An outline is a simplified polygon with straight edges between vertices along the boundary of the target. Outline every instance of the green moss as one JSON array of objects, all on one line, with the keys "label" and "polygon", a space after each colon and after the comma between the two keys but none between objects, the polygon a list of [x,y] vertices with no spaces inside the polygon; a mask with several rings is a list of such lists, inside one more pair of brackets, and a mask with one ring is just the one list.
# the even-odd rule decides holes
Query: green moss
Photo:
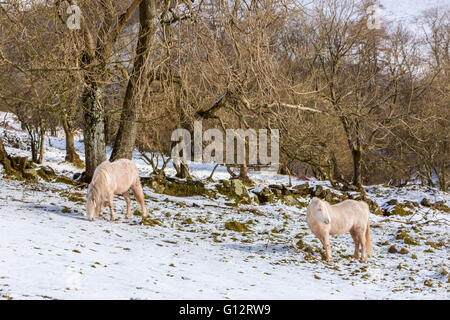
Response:
[{"label": "green moss", "polygon": [[56,183],[61,183],[68,184],[74,186],[79,186],[84,184],[79,182],[62,175],[59,176],[57,176],[55,180]]},{"label": "green moss", "polygon": [[314,249],[308,244],[302,240],[298,240],[300,241],[297,241],[296,246],[300,249],[308,253],[313,255],[314,253]]},{"label": "green moss", "polygon": [[[215,185],[217,192],[225,196],[230,200],[234,200],[234,202],[230,202],[224,203],[229,206],[236,207],[240,204],[251,204],[252,201],[245,187],[238,188],[233,185],[239,185],[240,182],[234,181],[238,179],[234,179],[231,183],[225,180],[221,180],[220,179],[221,183]],[[239,190],[240,195],[234,191]]]},{"label": "green moss", "polygon": [[158,193],[178,197],[203,196],[213,197],[214,195],[210,190],[206,189],[203,182],[191,179],[178,179],[174,178],[162,177],[154,175],[154,176],[143,178],[141,178],[141,183],[153,189]]},{"label": "green moss", "polygon": [[388,250],[389,253],[397,253],[398,251],[394,245],[392,245]]},{"label": "green moss", "polygon": [[403,240],[404,243],[408,245],[418,245],[419,243],[415,240],[408,234],[406,230],[402,229],[399,229],[396,238],[398,240]]},{"label": "green moss", "polygon": [[390,214],[394,215],[403,216],[407,216],[412,214],[413,212],[414,211],[406,210],[404,209],[408,206],[404,205],[406,204],[400,203],[396,205],[395,205],[393,209],[390,212]]},{"label": "green moss", "polygon": [[446,244],[442,241],[438,242],[438,243],[430,241],[427,241],[424,243],[430,246],[435,249],[441,249],[439,248],[443,246]]},{"label": "green moss", "polygon": [[195,224],[193,220],[191,219],[193,218],[188,218],[184,220],[183,223],[184,224],[192,225]]},{"label": "green moss", "polygon": [[67,200],[81,205],[85,203],[85,199],[83,194],[78,192],[71,193],[69,192],[62,192],[59,194],[63,197],[67,198]]},{"label": "green moss", "polygon": [[252,231],[244,224],[234,220],[232,221],[225,222],[225,229],[234,231],[239,232],[245,232]]},{"label": "green moss", "polygon": [[153,226],[151,227],[158,225],[158,226],[162,226],[162,222],[158,219],[157,218],[153,219],[148,217],[142,219],[142,224],[148,226]]},{"label": "green moss", "polygon": [[274,228],[270,231],[273,233],[283,233],[285,230],[285,228],[277,229],[278,228]]},{"label": "green moss", "polygon": [[61,209],[62,214],[63,213],[71,213],[71,209],[65,206]]}]

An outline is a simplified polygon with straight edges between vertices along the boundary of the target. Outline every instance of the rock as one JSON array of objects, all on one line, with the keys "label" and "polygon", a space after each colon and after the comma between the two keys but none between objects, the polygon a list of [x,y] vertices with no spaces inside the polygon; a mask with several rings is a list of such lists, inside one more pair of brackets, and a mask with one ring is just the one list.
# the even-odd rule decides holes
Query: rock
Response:
[{"label": "rock", "polygon": [[65,176],[61,175],[59,176],[57,176],[55,180],[56,183],[62,183],[71,185],[76,186],[78,186],[87,185],[87,184],[73,180]]},{"label": "rock", "polygon": [[57,176],[57,175],[53,169],[49,166],[41,166],[40,169],[42,169],[45,174],[50,177],[53,178]]},{"label": "rock", "polygon": [[165,188],[164,185],[161,184],[156,181],[152,181],[151,186],[155,191],[156,193],[160,193],[160,194],[164,193]]},{"label": "rock", "polygon": [[284,202],[285,204],[290,206],[294,206],[300,203],[299,202],[297,199],[295,199],[292,195],[288,195],[284,197]]},{"label": "rock", "polygon": [[294,186],[291,190],[291,193],[300,195],[304,196],[308,195],[310,191],[309,189],[309,185],[308,183],[304,183],[304,184]]},{"label": "rock", "polygon": [[274,202],[274,194],[266,187],[264,187],[261,191],[257,192],[258,191],[253,191],[257,196],[260,203],[260,204],[264,204],[270,202]]},{"label": "rock", "polygon": [[79,181],[82,176],[82,173],[80,172],[78,172],[74,174],[72,178],[74,180]]},{"label": "rock", "polygon": [[232,179],[231,182],[231,186],[233,193],[240,197],[244,196],[248,194],[246,188],[240,179]]},{"label": "rock", "polygon": [[226,180],[221,180],[220,179],[221,183],[215,185],[216,190],[221,194],[225,195],[227,198],[235,200],[233,205],[242,204],[252,204],[252,198],[249,194],[245,186],[241,180],[237,179],[232,179],[231,182]]},{"label": "rock", "polygon": [[24,169],[23,172],[23,177],[27,180],[34,182],[37,182],[39,178],[39,176],[36,170],[34,169]]},{"label": "rock", "polygon": [[168,177],[164,177],[157,175],[151,175],[148,177],[142,177],[141,182],[142,184],[151,188],[157,193],[164,194],[177,197],[187,197],[200,195],[201,196],[207,196],[211,197],[214,196],[213,192],[205,188],[205,184],[201,181],[190,179],[181,179]]},{"label": "rock", "polygon": [[324,198],[325,196],[325,192],[322,186],[317,186],[315,190],[314,189],[314,193],[313,195],[320,198]]},{"label": "rock", "polygon": [[392,199],[390,200],[385,204],[389,205],[393,205],[394,206],[399,204],[399,201],[396,199]]},{"label": "rock", "polygon": [[367,199],[366,201],[369,206],[369,210],[373,213],[377,215],[381,215],[383,214],[380,207],[379,206],[377,202],[370,199]]},{"label": "rock", "polygon": [[17,156],[11,158],[11,166],[15,169],[21,172],[24,172],[25,169],[31,169],[32,167],[28,160],[28,157],[23,157]]},{"label": "rock", "polygon": [[348,191],[358,191],[359,190],[358,187],[357,187],[353,185],[348,185],[347,187]]},{"label": "rock", "polygon": [[51,167],[47,166],[41,166],[37,171],[37,173],[40,177],[46,181],[49,181],[57,176],[55,172]]},{"label": "rock", "polygon": [[394,199],[395,200],[391,200],[383,205],[384,207],[382,211],[384,216],[398,215],[399,216],[406,216],[410,215],[414,213],[407,205],[403,203],[399,203],[398,201]]},{"label": "rock", "polygon": [[431,207],[432,205],[429,199],[425,198],[424,197],[420,203],[421,205],[427,207]]},{"label": "rock", "polygon": [[273,189],[272,192],[273,192],[275,196],[279,198],[279,197],[283,196],[283,194],[281,190],[277,189]]},{"label": "rock", "polygon": [[406,248],[402,248],[399,252],[401,254],[408,254],[409,252]]},{"label": "rock", "polygon": [[325,189],[322,193],[324,194],[324,200],[328,202],[333,202],[333,194],[329,189]]},{"label": "rock", "polygon": [[271,184],[270,183],[269,188],[274,189],[280,190],[280,191],[286,188],[282,185]]}]

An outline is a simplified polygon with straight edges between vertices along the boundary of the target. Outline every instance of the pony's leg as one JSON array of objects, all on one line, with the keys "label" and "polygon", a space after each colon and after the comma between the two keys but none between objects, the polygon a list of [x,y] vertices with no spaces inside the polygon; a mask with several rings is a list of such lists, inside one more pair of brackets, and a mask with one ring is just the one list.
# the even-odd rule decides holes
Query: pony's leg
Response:
[{"label": "pony's leg", "polygon": [[331,247],[329,241],[329,235],[328,231],[324,231],[319,237],[319,239],[321,242],[323,246],[326,251],[326,261],[329,262],[331,261],[332,257],[331,251]]},{"label": "pony's leg", "polygon": [[98,218],[98,217],[103,215],[103,211],[104,199],[102,199],[102,200],[98,202],[98,206],[96,208],[95,213],[95,217]]},{"label": "pony's leg", "polygon": [[366,252],[366,243],[365,234],[365,230],[358,230],[357,233],[357,238],[361,245],[361,257],[360,262],[364,263],[367,261]]},{"label": "pony's leg", "polygon": [[97,213],[97,217],[102,216],[103,216],[103,211],[104,201],[103,198],[99,205],[99,208]]},{"label": "pony's leg", "polygon": [[140,205],[143,211],[142,216],[144,218],[148,215],[147,208],[146,209],[144,194],[139,180],[138,180],[131,186],[131,190],[132,188],[134,194],[137,201]]},{"label": "pony's leg", "polygon": [[108,204],[110,209],[111,217],[110,216],[111,221],[114,221],[115,217],[114,216],[114,207],[113,202],[114,194],[112,193],[108,195]]},{"label": "pony's leg", "polygon": [[354,242],[355,249],[354,250],[354,256],[357,260],[359,257],[359,250],[360,244],[357,237],[355,232],[352,230],[351,229],[350,233]]},{"label": "pony's leg", "polygon": [[130,218],[131,216],[131,209],[130,202],[131,202],[129,193],[128,191],[124,193],[123,194],[123,195],[125,199],[127,206],[127,211],[126,218]]}]

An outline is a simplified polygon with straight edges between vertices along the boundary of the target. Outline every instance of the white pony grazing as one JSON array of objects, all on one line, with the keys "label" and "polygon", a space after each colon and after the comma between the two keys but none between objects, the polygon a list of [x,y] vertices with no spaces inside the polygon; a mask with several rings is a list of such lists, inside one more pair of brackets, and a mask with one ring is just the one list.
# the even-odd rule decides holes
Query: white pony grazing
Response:
[{"label": "white pony grazing", "polygon": [[359,247],[361,244],[361,262],[366,262],[366,250],[370,258],[372,255],[372,249],[370,233],[369,207],[364,201],[346,200],[335,205],[331,205],[327,202],[314,197],[307,208],[307,222],[311,230],[314,234],[321,242],[325,248],[327,261],[331,261],[331,250],[329,240],[329,235],[341,234],[350,232],[355,245],[355,249],[354,254],[355,258],[359,258]]},{"label": "white pony grazing", "polygon": [[90,221],[102,214],[102,210],[104,198],[107,197],[111,214],[111,220],[114,220],[114,215],[113,198],[115,194],[123,194],[127,205],[127,211],[126,218],[131,218],[131,212],[129,190],[131,188],[142,209],[144,219],[147,215],[147,210],[145,205],[144,196],[141,185],[137,167],[133,161],[126,159],[119,159],[113,162],[104,161],[96,168],[91,182],[88,188],[86,205],[89,219]]}]

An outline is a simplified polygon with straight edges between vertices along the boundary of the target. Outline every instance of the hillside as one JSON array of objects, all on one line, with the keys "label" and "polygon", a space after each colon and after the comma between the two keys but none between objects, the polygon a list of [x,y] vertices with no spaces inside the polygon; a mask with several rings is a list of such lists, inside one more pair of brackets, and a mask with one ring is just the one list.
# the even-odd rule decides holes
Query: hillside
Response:
[{"label": "hillside", "polygon": [[[232,186],[225,168],[219,168],[214,176],[214,182],[205,182],[212,168],[209,164],[190,163],[191,172],[198,184],[185,188],[187,181],[160,181],[150,178],[151,168],[136,154],[135,159],[140,170],[150,219],[142,223],[138,205],[132,197],[133,219],[124,219],[125,203],[122,197],[115,197],[116,221],[111,222],[106,207],[103,217],[93,222],[86,220],[84,202],[86,188],[68,179],[82,170],[64,162],[64,138],[47,136],[43,167],[49,174],[46,181],[40,176],[36,182],[14,180],[2,173],[0,177],[0,299],[404,299],[450,299],[449,254],[449,195],[438,190],[411,184],[401,188],[378,185],[365,187],[366,197],[372,202],[371,223],[374,256],[365,265],[352,258],[353,243],[349,234],[332,237],[333,264],[327,265],[321,259],[321,246],[306,225],[306,207],[312,195],[337,199],[360,196],[357,192],[333,190],[325,181],[292,179],[292,186],[288,188],[288,177],[265,171],[249,173],[256,185],[252,187]],[[29,156],[25,134],[12,116],[3,113],[1,131],[7,152],[13,156]],[[82,155],[83,142],[76,141],[78,152]],[[174,169],[169,164],[167,176],[174,176]]]}]

